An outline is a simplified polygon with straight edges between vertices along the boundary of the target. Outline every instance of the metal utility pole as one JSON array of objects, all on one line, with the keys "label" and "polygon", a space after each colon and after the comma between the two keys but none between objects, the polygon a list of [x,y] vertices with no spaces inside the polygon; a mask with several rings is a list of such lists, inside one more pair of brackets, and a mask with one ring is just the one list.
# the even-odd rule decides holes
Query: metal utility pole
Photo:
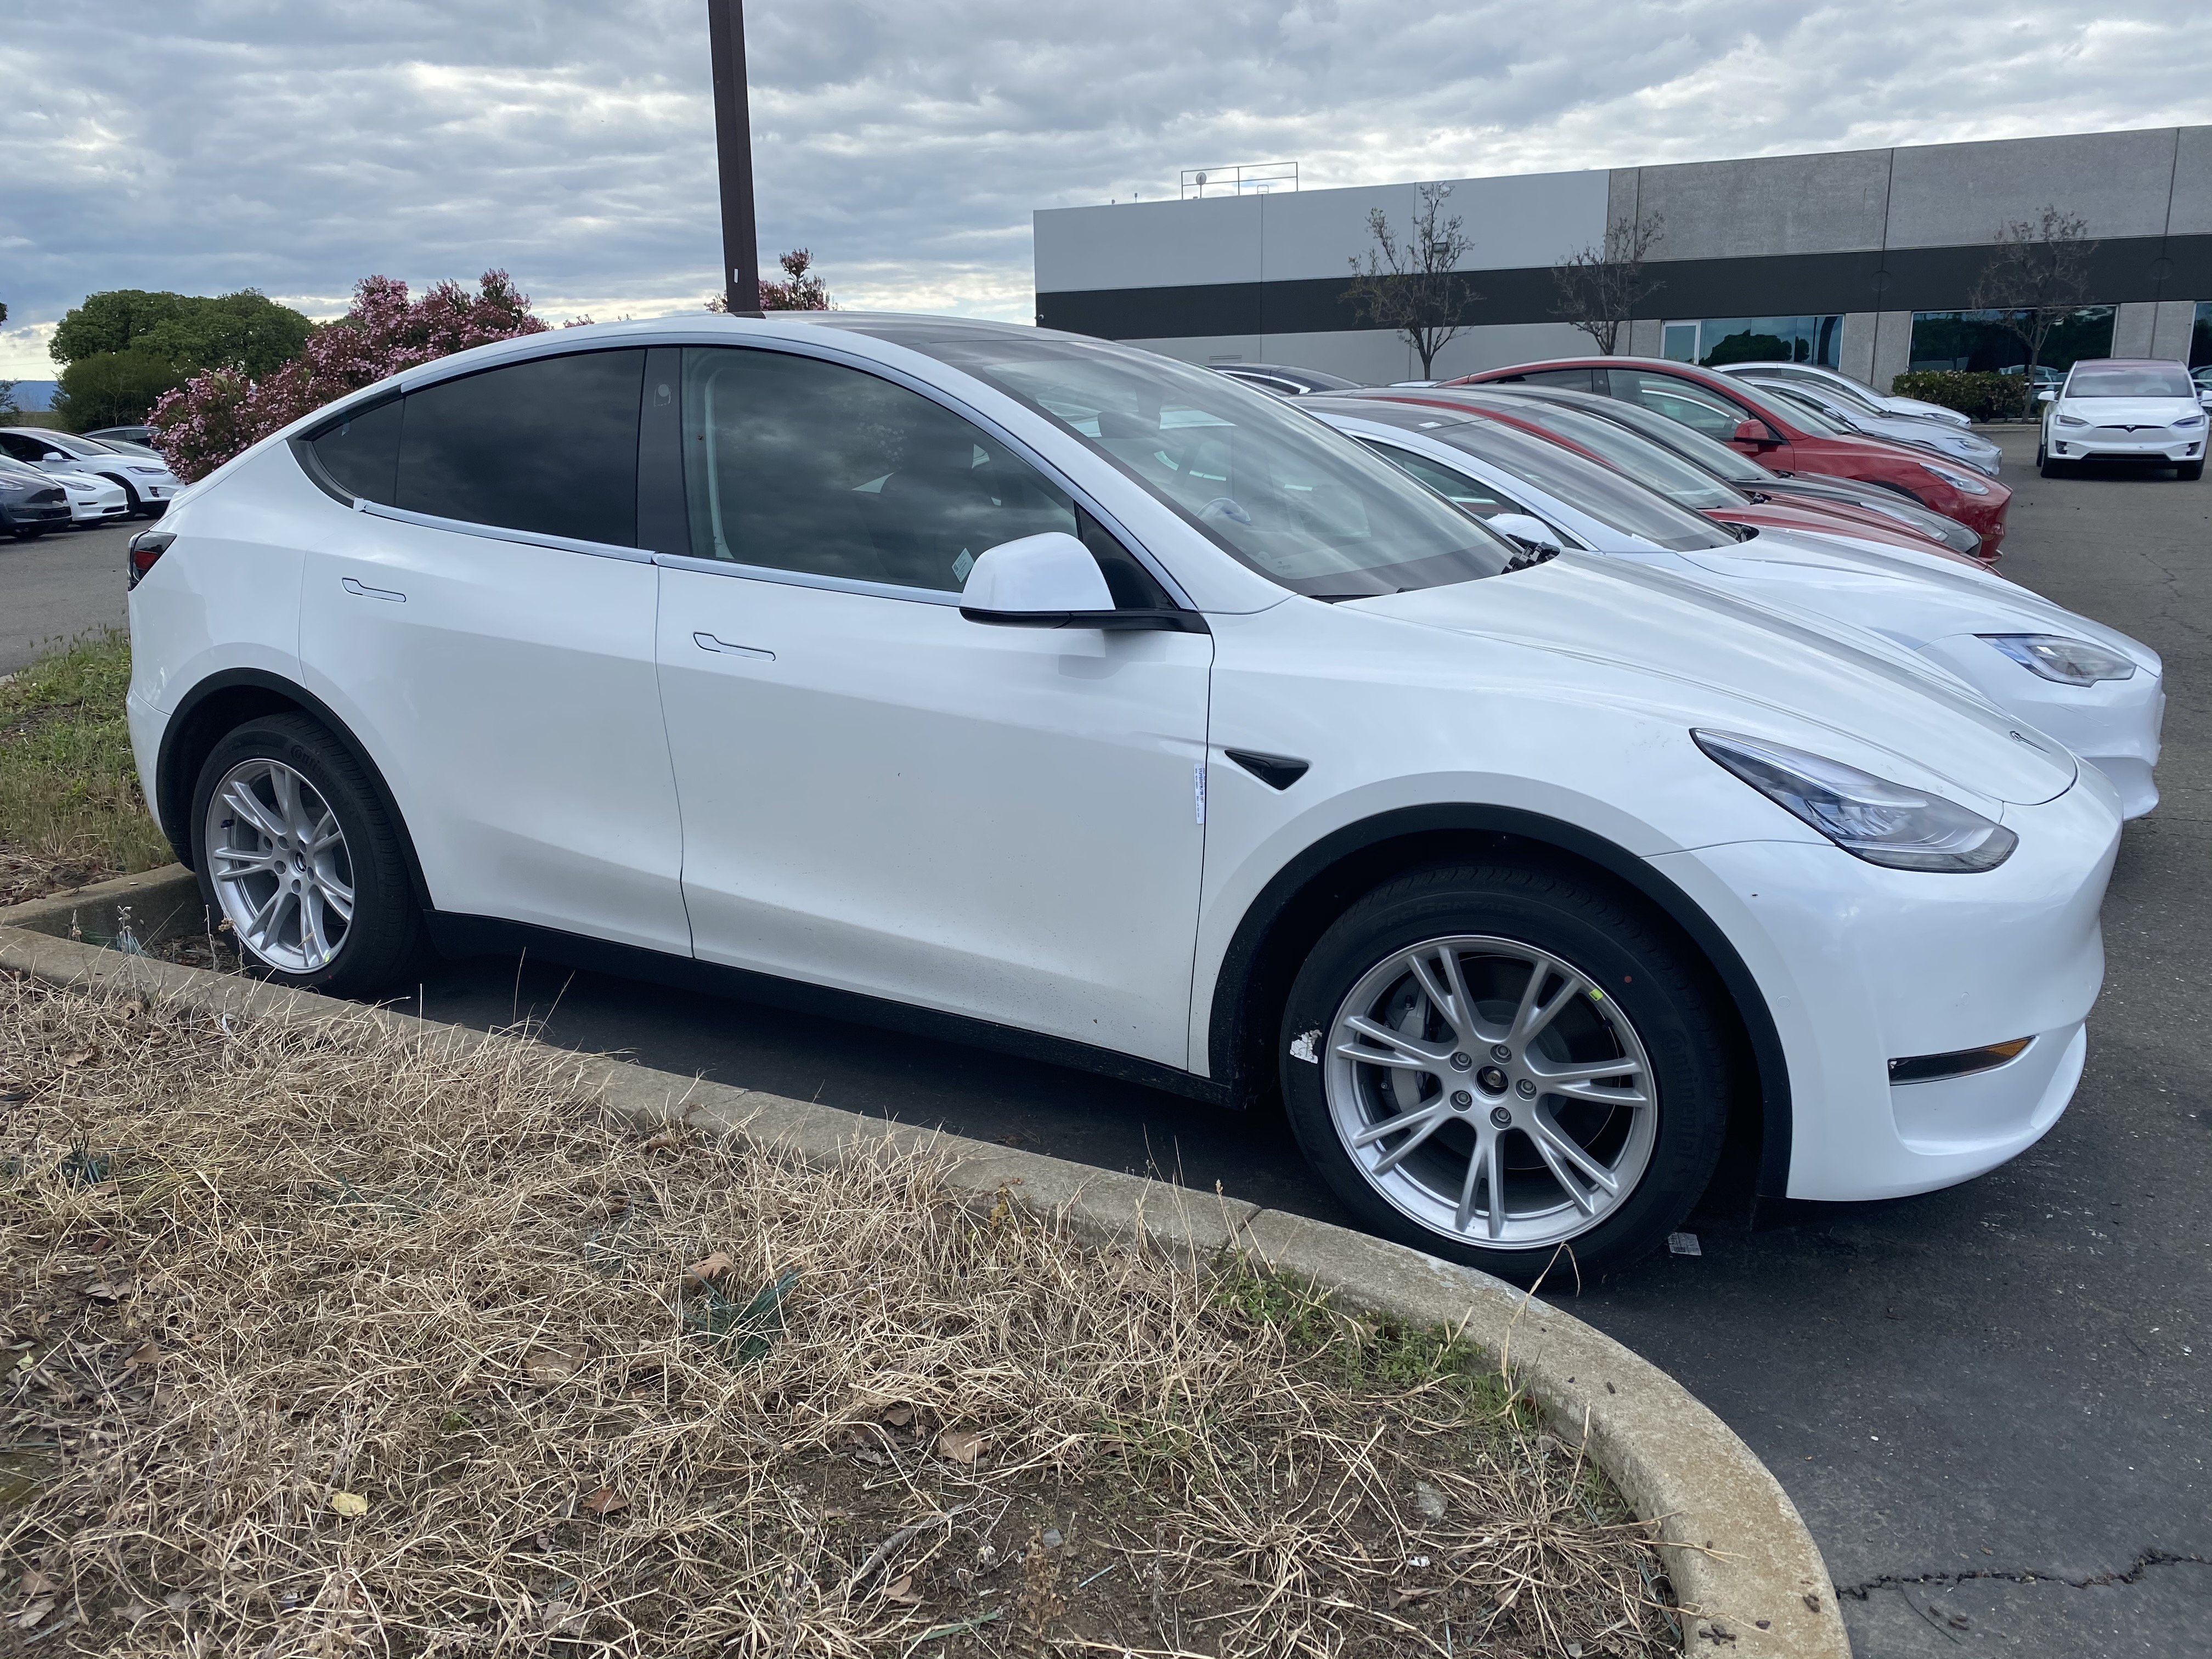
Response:
[{"label": "metal utility pole", "polygon": [[708,0],[718,156],[726,305],[732,314],[760,316],[759,272],[742,5],[742,0]]}]

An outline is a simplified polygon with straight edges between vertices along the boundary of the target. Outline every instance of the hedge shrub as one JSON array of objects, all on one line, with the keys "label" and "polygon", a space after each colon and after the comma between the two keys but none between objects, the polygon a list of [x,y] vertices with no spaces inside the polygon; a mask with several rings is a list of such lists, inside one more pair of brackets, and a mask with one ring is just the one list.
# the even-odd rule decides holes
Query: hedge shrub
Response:
[{"label": "hedge shrub", "polygon": [[1960,411],[1978,422],[2029,419],[2033,407],[2026,376],[1986,372],[1927,370],[1902,373],[1893,382],[1892,395],[1916,398]]}]

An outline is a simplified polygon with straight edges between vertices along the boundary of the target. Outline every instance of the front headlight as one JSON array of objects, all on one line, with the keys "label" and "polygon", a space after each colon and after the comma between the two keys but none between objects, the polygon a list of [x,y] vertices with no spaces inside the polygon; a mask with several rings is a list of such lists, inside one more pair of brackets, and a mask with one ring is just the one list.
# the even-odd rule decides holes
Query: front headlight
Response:
[{"label": "front headlight", "polygon": [[1963,493],[1979,496],[1988,493],[1987,486],[1981,480],[1954,468],[1925,461],[1917,461],[1917,465]]},{"label": "front headlight", "polygon": [[2136,665],[2127,658],[2105,647],[2075,638],[2045,635],[1986,635],[1978,636],[2035,674],[2050,681],[2085,688],[2104,680],[2126,680],[2136,673]]},{"label": "front headlight", "polygon": [[2202,414],[2181,416],[2171,423],[2176,429],[2191,428],[2205,425],[2205,418]]},{"label": "front headlight", "polygon": [[126,470],[143,475],[158,476],[168,471],[164,465],[155,464],[126,463]]},{"label": "front headlight", "polygon": [[1795,749],[1736,734],[1693,729],[1692,738],[1708,757],[1853,855],[1884,867],[1926,872],[1975,872],[1994,868],[2008,859],[2019,840],[2013,831],[1953,801],[1875,777],[1850,766]]},{"label": "front headlight", "polygon": [[2056,417],[2057,424],[2061,426],[2079,428],[2087,426],[2091,423],[2083,418],[2061,413]]}]

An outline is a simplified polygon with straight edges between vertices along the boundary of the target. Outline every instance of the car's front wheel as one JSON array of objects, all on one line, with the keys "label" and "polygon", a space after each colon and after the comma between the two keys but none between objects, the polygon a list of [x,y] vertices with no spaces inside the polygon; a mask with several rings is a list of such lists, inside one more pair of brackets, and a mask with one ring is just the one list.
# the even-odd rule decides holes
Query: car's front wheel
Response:
[{"label": "car's front wheel", "polygon": [[2061,476],[2065,464],[2055,460],[2049,456],[2046,445],[2039,441],[2036,459],[2037,470],[2039,477],[2051,478]]},{"label": "car's front wheel", "polygon": [[412,893],[399,835],[352,754],[320,724],[306,715],[280,713],[253,720],[222,738],[202,767],[194,799],[195,860],[204,901],[226,923],[248,968],[286,984],[343,995],[375,992],[392,981],[415,957],[422,938],[422,921]]},{"label": "car's front wheel", "polygon": [[2179,464],[2175,468],[2177,478],[2181,481],[2199,481],[2203,477],[2204,463],[2201,458],[2196,460]]},{"label": "car's front wheel", "polygon": [[1556,1263],[1553,1284],[1646,1254],[1680,1224],[1711,1176],[1726,1130],[1730,1076],[1713,977],[1653,920],[1600,884],[1565,872],[1514,865],[1462,865],[1421,870],[1381,886],[1352,906],[1318,941],[1295,981],[1284,1015],[1280,1068],[1287,1113],[1305,1153],[1340,1198],[1370,1229],[1416,1248],[1525,1283]]}]

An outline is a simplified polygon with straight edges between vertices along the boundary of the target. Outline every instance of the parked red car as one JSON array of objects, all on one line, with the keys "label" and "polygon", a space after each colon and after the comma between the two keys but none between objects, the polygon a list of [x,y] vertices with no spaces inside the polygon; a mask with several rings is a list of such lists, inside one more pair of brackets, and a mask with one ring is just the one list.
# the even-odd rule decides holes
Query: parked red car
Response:
[{"label": "parked red car", "polygon": [[1365,392],[1366,397],[1449,407],[1527,431],[1627,475],[1683,507],[1723,523],[1848,536],[1982,568],[1978,561],[1874,512],[1849,503],[1757,500],[1632,431],[1576,410],[1539,404],[1502,386],[1387,390]]},{"label": "parked red car", "polygon": [[1840,477],[1891,489],[1974,528],[1990,550],[2000,546],[2011,493],[2007,486],[1948,459],[1849,432],[1808,407],[1765,397],[1757,385],[1672,360],[1600,356],[1551,360],[1485,371],[1444,384],[1457,386],[1521,382],[1565,386],[1637,403],[1709,434],[1773,468]]}]

